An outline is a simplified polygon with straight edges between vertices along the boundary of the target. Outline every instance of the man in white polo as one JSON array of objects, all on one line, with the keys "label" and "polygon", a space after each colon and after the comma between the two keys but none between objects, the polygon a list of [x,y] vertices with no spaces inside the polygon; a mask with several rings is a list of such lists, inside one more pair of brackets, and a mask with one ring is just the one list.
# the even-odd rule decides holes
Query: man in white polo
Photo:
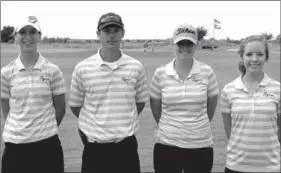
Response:
[{"label": "man in white polo", "polygon": [[98,23],[97,32],[96,32],[101,44],[101,47],[96,54],[88,58],[77,64],[74,70],[72,78],[69,104],[72,111],[78,119],[79,129],[84,133],[87,140],[84,147],[82,162],[82,173],[98,172],[101,173],[107,172],[140,173],[140,167],[139,158],[137,150],[138,146],[135,134],[139,130],[138,117],[144,107],[146,102],[149,98],[144,67],[139,61],[123,53],[120,49],[120,44],[124,35],[124,25],[120,16],[114,13],[108,13],[101,16]]}]

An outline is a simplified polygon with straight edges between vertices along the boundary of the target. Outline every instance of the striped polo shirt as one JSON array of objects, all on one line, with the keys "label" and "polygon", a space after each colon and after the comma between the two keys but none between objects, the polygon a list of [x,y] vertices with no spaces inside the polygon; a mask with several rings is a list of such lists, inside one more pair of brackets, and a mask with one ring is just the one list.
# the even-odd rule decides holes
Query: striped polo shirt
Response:
[{"label": "striped polo shirt", "polygon": [[161,117],[158,125],[157,134],[157,139],[159,143],[161,143],[176,146],[183,148],[201,148],[213,145],[210,123],[207,113],[207,98],[218,95],[219,91],[218,82],[214,73],[211,67],[201,62],[194,59],[192,67],[189,76],[182,82],[174,68],[175,58],[173,61],[156,69],[152,79],[150,90],[150,96],[155,99],[161,99],[162,105]]},{"label": "striped polo shirt", "polygon": [[277,129],[278,131],[277,123],[277,119],[280,114],[280,83],[272,79],[265,74],[264,77],[259,85],[259,87],[253,95],[250,95],[242,81],[242,76],[239,77],[225,86],[222,91],[220,104],[222,113],[230,114],[232,121],[231,133],[227,148],[227,154],[226,167],[232,170],[246,172],[257,172],[280,171],[280,144],[278,140]]},{"label": "striped polo shirt", "polygon": [[78,124],[79,128],[85,133],[88,138],[89,142],[108,142],[119,141],[136,133],[139,129],[138,118],[138,114],[136,106],[136,102],[145,102],[149,100],[148,87],[146,81],[145,71],[143,65],[137,60],[125,54],[121,50],[121,56],[115,63],[107,63],[102,60],[99,49],[97,53],[77,64],[73,72],[69,102],[70,107],[82,107],[79,115]]},{"label": "striped polo shirt", "polygon": [[18,58],[13,61],[1,69],[1,99],[9,99],[10,109],[4,127],[3,136],[4,142],[21,143],[25,143],[34,142],[48,138],[58,133],[58,128],[56,120],[55,111],[53,104],[53,95],[59,95],[65,93],[65,83],[63,75],[58,66],[49,61],[39,54],[39,58],[33,68],[32,72],[30,72],[26,69],[21,60],[19,54]]}]

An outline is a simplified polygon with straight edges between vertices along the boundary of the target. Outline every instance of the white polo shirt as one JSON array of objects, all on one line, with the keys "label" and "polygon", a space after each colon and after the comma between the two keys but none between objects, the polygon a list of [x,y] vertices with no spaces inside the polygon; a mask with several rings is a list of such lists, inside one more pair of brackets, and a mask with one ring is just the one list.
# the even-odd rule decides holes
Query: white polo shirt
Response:
[{"label": "white polo shirt", "polygon": [[107,63],[103,61],[98,50],[97,54],[90,57],[77,64],[74,70],[72,77],[69,104],[72,107],[78,107],[82,106],[78,120],[79,128],[87,135],[89,142],[108,142],[119,141],[136,133],[139,129],[138,118],[138,114],[136,106],[136,102],[145,102],[149,100],[148,87],[146,81],[145,70],[141,63],[137,60],[121,52],[121,57],[116,63]]},{"label": "white polo shirt", "polygon": [[173,61],[166,65],[157,68],[152,79],[150,90],[150,96],[155,99],[162,99],[162,108],[160,121],[158,125],[157,138],[158,142],[161,143],[176,146],[183,148],[200,148],[210,146],[213,144],[210,124],[207,114],[207,98],[218,95],[219,91],[218,81],[211,67],[194,59],[192,68],[190,73],[186,80],[182,81],[175,70],[174,67],[175,58]]},{"label": "white polo shirt", "polygon": [[277,119],[280,114],[280,82],[271,79],[268,75],[265,74],[256,92],[252,95],[250,95],[242,80],[242,76],[239,77],[225,86],[222,91],[220,104],[222,113],[231,114],[232,124],[230,137],[227,148],[227,154],[226,167],[232,170],[246,172],[257,172],[280,171],[280,144],[278,140],[277,129],[278,131],[277,123]]},{"label": "white polo shirt", "polygon": [[31,73],[25,68],[19,56],[18,58],[1,69],[1,99],[9,99],[10,109],[4,127],[3,136],[4,142],[21,143],[25,143],[34,142],[48,138],[58,133],[58,128],[56,120],[55,111],[53,104],[53,95],[59,95],[65,93],[65,83],[63,75],[58,66],[55,65],[43,57],[39,53],[39,57]]}]

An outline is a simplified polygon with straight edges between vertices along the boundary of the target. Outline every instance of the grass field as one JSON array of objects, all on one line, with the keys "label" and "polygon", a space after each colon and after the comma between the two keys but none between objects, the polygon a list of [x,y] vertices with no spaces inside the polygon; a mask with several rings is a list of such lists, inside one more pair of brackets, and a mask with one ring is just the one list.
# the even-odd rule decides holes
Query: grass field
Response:
[{"label": "grass field", "polygon": [[[60,138],[62,142],[64,153],[66,168],[66,172],[76,172],[80,171],[82,151],[83,147],[77,132],[77,120],[71,112],[67,103],[67,111],[60,128]],[[220,89],[222,89],[224,85],[240,75],[237,69],[237,64],[239,60],[237,52],[230,52],[223,50],[212,51],[206,50],[200,50],[195,53],[195,58],[210,65],[213,69],[219,81]],[[139,152],[142,172],[153,172],[153,148],[155,141],[154,133],[156,128],[148,102],[145,108],[139,117],[140,127],[140,131],[136,134],[139,144]],[[96,53],[96,50],[85,50],[77,49],[73,50],[47,49],[42,49],[41,54],[59,66],[63,73],[66,81],[67,89],[69,90],[72,71],[77,63],[95,53]],[[226,139],[218,105],[212,124],[212,130],[214,138],[214,153],[215,151],[213,170],[215,172],[220,172],[224,171]],[[142,62],[146,70],[147,79],[149,84],[156,68],[171,61],[173,55],[167,51],[158,51],[151,53],[143,54],[142,49],[138,50],[129,50],[124,52]],[[270,52],[269,62],[265,66],[265,72],[274,79],[280,81],[280,52]],[[1,48],[1,67],[16,58],[17,54],[14,49],[9,49]],[[1,136],[4,122],[1,115]],[[3,142],[1,138],[1,152],[3,148]]]}]

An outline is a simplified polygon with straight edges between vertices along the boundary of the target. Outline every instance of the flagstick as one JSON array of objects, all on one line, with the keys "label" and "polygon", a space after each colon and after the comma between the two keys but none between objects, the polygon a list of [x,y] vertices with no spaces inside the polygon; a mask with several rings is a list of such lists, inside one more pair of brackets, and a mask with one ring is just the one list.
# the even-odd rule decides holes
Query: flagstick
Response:
[{"label": "flagstick", "polygon": [[213,20],[213,43],[212,41],[213,45],[212,43],[212,49],[214,49],[214,42],[215,38],[214,33],[214,29],[215,25]]}]

